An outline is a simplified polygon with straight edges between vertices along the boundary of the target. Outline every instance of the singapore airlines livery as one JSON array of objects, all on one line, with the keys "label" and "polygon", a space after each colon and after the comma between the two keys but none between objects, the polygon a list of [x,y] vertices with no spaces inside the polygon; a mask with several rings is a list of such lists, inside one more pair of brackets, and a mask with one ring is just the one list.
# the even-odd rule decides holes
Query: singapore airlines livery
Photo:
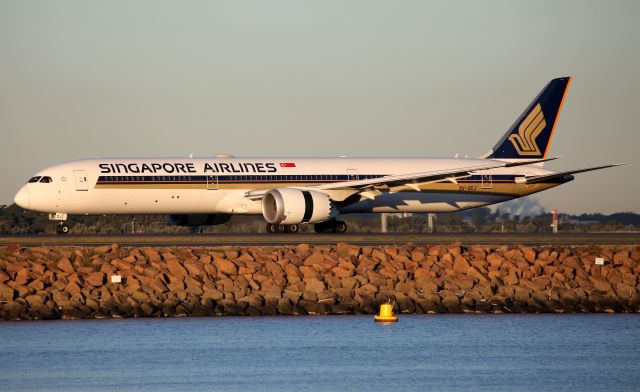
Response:
[{"label": "singapore airlines livery", "polygon": [[616,164],[562,172],[543,169],[543,163],[556,158],[547,158],[547,153],[571,78],[564,77],[550,81],[493,148],[481,158],[238,158],[230,156],[219,156],[214,158],[156,159],[84,159],[51,166],[37,173],[16,194],[15,203],[23,208],[48,213],[51,219],[60,221],[56,232],[65,234],[70,230],[65,223],[69,214],[169,214],[169,224],[185,226],[215,225],[227,222],[233,214],[262,214],[269,232],[298,232],[300,224],[313,224],[316,232],[346,232],[346,224],[336,219],[340,214],[379,212],[450,212],[497,203],[542,191],[573,180],[573,174],[610,167]]}]

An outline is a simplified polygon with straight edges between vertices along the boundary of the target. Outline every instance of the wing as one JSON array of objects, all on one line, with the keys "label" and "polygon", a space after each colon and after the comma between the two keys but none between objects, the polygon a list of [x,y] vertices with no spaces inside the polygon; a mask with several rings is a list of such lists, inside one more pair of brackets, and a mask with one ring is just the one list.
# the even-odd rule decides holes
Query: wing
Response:
[{"label": "wing", "polygon": [[551,180],[554,179],[560,179],[564,177],[569,175],[592,171],[607,168],[625,165],[625,163],[619,163],[615,164],[611,164],[595,167],[579,169],[568,171],[561,172],[545,175],[536,176],[528,177],[523,177],[516,181],[520,183],[533,184]]},{"label": "wing", "polygon": [[[544,158],[546,159],[511,162],[507,162],[495,160],[487,160],[486,164],[460,168],[395,175],[386,176],[370,179],[327,183],[306,187],[308,189],[312,189],[324,191],[339,190],[353,190],[363,193],[368,191],[372,191],[374,187],[386,186],[391,187],[406,186],[419,191],[418,184],[430,183],[445,180],[455,183],[459,179],[471,176],[473,172],[498,168],[528,165],[553,160],[558,158]],[[259,200],[267,190],[260,190],[258,191],[249,191],[244,195],[252,200]]]}]

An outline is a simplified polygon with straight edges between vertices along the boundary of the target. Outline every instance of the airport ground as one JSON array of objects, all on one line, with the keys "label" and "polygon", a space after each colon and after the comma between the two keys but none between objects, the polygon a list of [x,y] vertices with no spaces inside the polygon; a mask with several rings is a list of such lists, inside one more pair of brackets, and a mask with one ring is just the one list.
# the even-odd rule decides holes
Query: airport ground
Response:
[{"label": "airport ground", "polygon": [[341,243],[360,245],[400,245],[409,243],[416,244],[445,244],[452,243],[490,245],[527,245],[531,246],[550,245],[621,244],[640,244],[640,232],[620,233],[605,232],[601,233],[433,233],[384,233],[309,234],[305,233],[289,234],[160,234],[90,235],[58,235],[52,234],[30,235],[0,235],[0,246],[14,245],[31,246],[95,246],[115,244],[123,246],[279,246],[305,244],[326,245]]}]

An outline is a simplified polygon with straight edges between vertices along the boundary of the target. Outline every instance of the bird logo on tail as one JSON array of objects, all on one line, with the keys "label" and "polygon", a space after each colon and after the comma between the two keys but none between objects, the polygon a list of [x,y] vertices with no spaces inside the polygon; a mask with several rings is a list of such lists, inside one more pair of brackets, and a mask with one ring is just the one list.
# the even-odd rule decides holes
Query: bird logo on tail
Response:
[{"label": "bird logo on tail", "polygon": [[513,134],[509,136],[509,139],[518,153],[523,156],[537,156],[542,154],[536,142],[536,138],[544,129],[546,125],[545,117],[540,104],[538,103],[521,124],[518,129],[518,134]]}]

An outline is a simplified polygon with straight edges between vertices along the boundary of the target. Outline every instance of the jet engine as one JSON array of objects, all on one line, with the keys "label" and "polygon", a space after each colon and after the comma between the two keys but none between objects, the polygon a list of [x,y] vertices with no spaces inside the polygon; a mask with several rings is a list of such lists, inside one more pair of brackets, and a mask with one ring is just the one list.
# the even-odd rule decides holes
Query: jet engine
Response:
[{"label": "jet engine", "polygon": [[275,224],[289,224],[312,223],[319,222],[331,219],[337,215],[337,211],[331,202],[328,195],[317,191],[292,188],[280,188],[270,190],[265,193],[262,199],[262,213],[264,218],[268,223]]},{"label": "jet engine", "polygon": [[230,215],[222,214],[180,214],[176,215],[168,215],[168,222],[170,225],[183,226],[191,227],[194,226],[217,225],[225,223],[229,221],[231,217]]}]

